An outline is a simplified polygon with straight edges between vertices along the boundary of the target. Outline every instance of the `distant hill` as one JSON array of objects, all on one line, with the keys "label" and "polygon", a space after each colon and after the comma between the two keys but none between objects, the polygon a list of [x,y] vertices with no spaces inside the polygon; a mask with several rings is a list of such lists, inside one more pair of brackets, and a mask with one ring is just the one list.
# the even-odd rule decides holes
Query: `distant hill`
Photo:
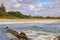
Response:
[{"label": "distant hill", "polygon": [[11,12],[6,12],[6,8],[4,7],[3,2],[0,7],[0,18],[10,18],[8,19],[12,18],[10,19],[17,18],[26,18],[30,16],[25,15],[18,11],[14,12],[13,11]]},{"label": "distant hill", "polygon": [[0,13],[0,18],[6,18],[10,19],[19,18],[30,18],[30,16],[25,15],[20,12],[16,11],[17,12],[4,12]]}]

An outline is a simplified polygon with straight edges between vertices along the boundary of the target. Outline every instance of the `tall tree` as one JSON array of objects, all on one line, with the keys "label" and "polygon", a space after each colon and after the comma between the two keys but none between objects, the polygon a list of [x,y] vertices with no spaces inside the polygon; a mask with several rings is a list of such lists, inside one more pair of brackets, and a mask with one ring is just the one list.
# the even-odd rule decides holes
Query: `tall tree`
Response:
[{"label": "tall tree", "polygon": [[6,10],[2,2],[1,6],[2,12],[6,12]]}]

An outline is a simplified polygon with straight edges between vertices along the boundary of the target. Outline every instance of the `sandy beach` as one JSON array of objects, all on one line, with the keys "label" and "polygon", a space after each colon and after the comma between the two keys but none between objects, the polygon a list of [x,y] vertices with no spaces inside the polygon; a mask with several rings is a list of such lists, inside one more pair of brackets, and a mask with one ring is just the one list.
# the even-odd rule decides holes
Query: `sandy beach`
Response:
[{"label": "sandy beach", "polygon": [[53,20],[55,19],[0,19],[0,24],[5,24],[16,23],[51,23],[56,22],[60,22],[60,20],[59,19]]},{"label": "sandy beach", "polygon": [[22,22],[33,21],[60,21],[60,19],[0,19],[0,22]]}]

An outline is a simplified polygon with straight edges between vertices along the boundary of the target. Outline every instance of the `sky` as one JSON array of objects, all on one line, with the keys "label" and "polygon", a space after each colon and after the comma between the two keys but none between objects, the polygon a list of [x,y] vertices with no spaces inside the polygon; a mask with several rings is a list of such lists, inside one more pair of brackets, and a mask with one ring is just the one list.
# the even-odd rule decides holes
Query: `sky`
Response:
[{"label": "sky", "polygon": [[22,14],[35,16],[45,16],[43,17],[47,16],[49,16],[53,17],[51,16],[56,17],[60,17],[60,0],[0,0],[0,4],[3,3],[6,8],[7,11],[20,11]]}]

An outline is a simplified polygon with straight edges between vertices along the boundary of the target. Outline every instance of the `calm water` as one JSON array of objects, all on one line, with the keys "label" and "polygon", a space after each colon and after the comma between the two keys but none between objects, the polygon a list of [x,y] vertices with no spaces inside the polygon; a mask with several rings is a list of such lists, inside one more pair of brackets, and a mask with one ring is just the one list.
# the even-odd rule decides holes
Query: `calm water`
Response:
[{"label": "calm water", "polygon": [[[53,40],[55,37],[56,35],[60,33],[60,22],[56,22],[56,23],[20,23],[20,24],[0,24],[0,28],[4,28],[8,26],[9,28],[13,29],[19,32],[21,32],[21,31],[25,32],[29,38],[32,38],[32,40]],[[6,35],[6,36],[4,34],[3,32],[1,32],[1,29],[0,29],[0,35],[3,34],[3,36],[5,36],[4,40],[6,39],[7,40],[6,36],[8,37],[11,37],[11,35],[9,36]],[[0,37],[1,39],[0,40],[3,40],[3,39]]]}]

